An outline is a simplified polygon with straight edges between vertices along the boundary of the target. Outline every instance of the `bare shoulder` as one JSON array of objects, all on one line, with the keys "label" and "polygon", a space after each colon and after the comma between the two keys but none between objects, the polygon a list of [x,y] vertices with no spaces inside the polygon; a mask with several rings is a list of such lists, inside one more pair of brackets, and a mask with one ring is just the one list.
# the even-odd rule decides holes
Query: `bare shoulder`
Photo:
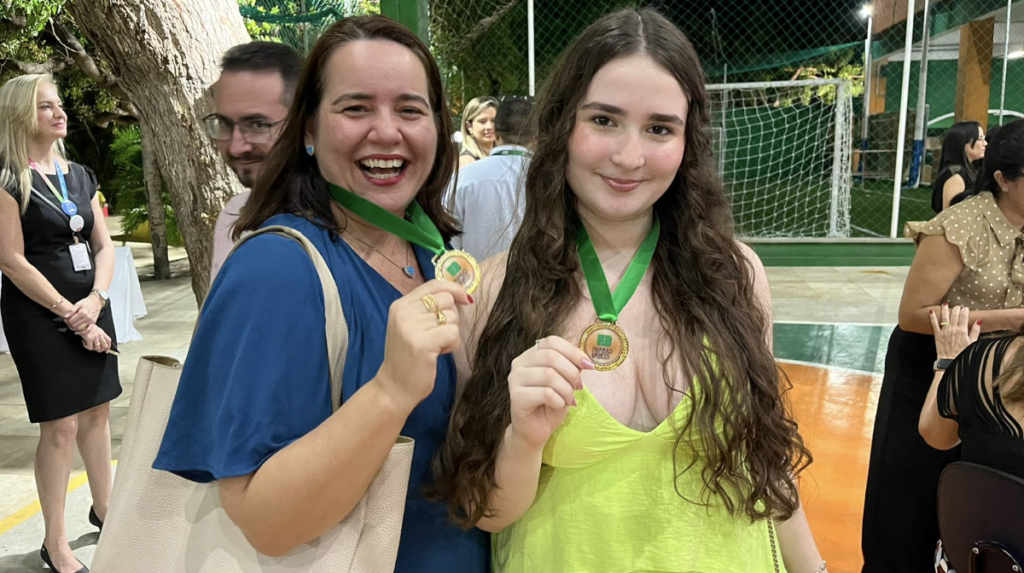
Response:
[{"label": "bare shoulder", "polygon": [[508,251],[506,250],[492,256],[481,263],[482,281],[488,283],[496,282],[499,288],[504,279],[506,266],[508,261]]},{"label": "bare shoulder", "polygon": [[504,281],[508,259],[508,251],[504,251],[491,257],[480,263],[481,275],[481,282],[480,286],[474,295],[475,306],[472,318],[473,325],[483,327],[498,296]]},{"label": "bare shoulder", "polygon": [[754,250],[748,245],[738,240],[733,241],[746,261],[750,266],[753,271],[755,283],[757,282],[760,276],[766,276],[764,266],[760,258]]}]

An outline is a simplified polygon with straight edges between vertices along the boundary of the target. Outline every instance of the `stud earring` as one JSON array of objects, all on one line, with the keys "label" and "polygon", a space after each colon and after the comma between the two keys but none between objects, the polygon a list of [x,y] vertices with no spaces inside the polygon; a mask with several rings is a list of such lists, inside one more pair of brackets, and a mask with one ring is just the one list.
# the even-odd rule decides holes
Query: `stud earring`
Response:
[{"label": "stud earring", "polygon": [[314,156],[314,146],[312,145],[307,145],[305,148],[306,153],[310,156]]}]

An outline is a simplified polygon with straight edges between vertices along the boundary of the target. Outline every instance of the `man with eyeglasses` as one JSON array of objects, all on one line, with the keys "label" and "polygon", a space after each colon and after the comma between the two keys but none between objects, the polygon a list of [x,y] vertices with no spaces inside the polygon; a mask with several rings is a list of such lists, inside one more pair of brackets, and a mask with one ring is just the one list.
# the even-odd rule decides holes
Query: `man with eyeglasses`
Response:
[{"label": "man with eyeglasses", "polygon": [[[230,48],[222,57],[220,77],[212,88],[216,112],[203,119],[205,131],[217,147],[218,151],[245,187],[251,189],[259,175],[264,160],[279,136],[293,98],[303,59],[293,48],[284,44],[272,42],[251,42]],[[249,195],[248,191],[232,198],[222,209],[215,226],[213,259],[211,265],[211,284],[233,245],[231,231]]]}]

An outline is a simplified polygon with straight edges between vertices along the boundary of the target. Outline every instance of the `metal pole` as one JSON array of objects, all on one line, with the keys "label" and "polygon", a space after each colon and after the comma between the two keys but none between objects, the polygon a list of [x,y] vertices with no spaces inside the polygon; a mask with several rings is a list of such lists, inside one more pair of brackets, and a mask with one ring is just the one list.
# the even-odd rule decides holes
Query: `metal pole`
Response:
[{"label": "metal pole", "polygon": [[867,158],[867,151],[869,147],[869,123],[871,99],[871,78],[873,69],[871,51],[871,47],[873,27],[873,14],[869,13],[867,17],[868,22],[864,56],[865,76],[862,129],[862,138],[860,144],[861,153],[858,163],[858,170],[862,178],[866,171],[865,166]]},{"label": "metal pole", "polygon": [[535,40],[534,11],[534,0],[528,0],[527,4],[528,16],[528,57],[529,79],[529,96],[535,96],[536,86]]},{"label": "metal pole", "polygon": [[911,168],[908,181],[908,187],[917,188],[920,181],[924,155],[924,144],[927,115],[927,106],[926,102],[929,48],[929,0],[924,0],[922,49],[919,76],[918,97],[917,101],[915,119],[914,138]]},{"label": "metal pole", "polygon": [[[844,229],[848,233],[849,227],[848,220],[845,225],[840,225],[839,217],[842,183],[845,175],[844,170],[849,168],[849,157],[844,158],[841,152],[844,133],[839,127],[843,125],[844,115],[848,121],[852,121],[852,112],[847,106],[847,82],[842,82],[837,87],[837,93],[835,114],[836,126],[834,137],[833,164],[829,224],[829,237],[842,237]],[[850,136],[849,125],[846,130],[846,137]]]},{"label": "metal pole", "polygon": [[868,17],[867,36],[865,40],[865,100],[863,112],[862,135],[862,142],[866,144],[868,137],[868,120],[870,113],[872,63],[871,49],[873,21],[873,16],[869,15]]},{"label": "metal pole", "polygon": [[999,118],[999,125],[1003,125],[1003,120],[1005,108],[1005,100],[1006,80],[1008,63],[1009,45],[1009,41],[1011,26],[1012,4],[1012,0],[1007,0],[1007,4],[1006,25],[1004,37],[1004,46],[1002,68],[1000,101]]},{"label": "metal pole", "polygon": [[910,73],[911,55],[913,44],[913,26],[915,2],[908,0],[907,5],[906,30],[904,52],[899,121],[897,132],[897,140],[896,161],[894,177],[893,205],[890,232],[891,239],[897,237],[900,202],[903,173],[903,157],[905,149],[905,142]]}]

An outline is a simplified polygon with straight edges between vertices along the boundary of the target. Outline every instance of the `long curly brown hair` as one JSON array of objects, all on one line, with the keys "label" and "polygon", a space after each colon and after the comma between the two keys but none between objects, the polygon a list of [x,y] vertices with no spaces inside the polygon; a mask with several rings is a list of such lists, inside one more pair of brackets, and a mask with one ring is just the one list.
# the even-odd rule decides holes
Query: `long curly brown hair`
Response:
[{"label": "long curly brown hair", "polygon": [[[502,437],[511,420],[507,379],[513,359],[548,333],[559,332],[581,299],[580,268],[575,240],[580,223],[574,194],[566,180],[568,142],[576,121],[576,112],[596,72],[613,59],[639,54],[649,56],[678,80],[689,100],[685,154],[676,178],[654,207],[662,228],[653,261],[652,295],[673,350],[663,368],[666,382],[680,369],[692,374],[694,408],[678,432],[672,460],[677,478],[698,466],[705,486],[697,504],[721,504],[735,515],[744,513],[752,519],[790,517],[799,506],[795,476],[812,461],[783,398],[782,379],[765,337],[769,327],[766,309],[760,307],[753,288],[753,269],[735,241],[730,208],[716,174],[708,132],[709,116],[702,69],[694,49],[682,32],[656,11],[645,9],[618,11],[594,23],[576,39],[553,70],[537,104],[538,143],[526,180],[526,204],[524,221],[510,248],[504,281],[472,359],[472,374],[453,414],[445,445],[435,461],[436,482],[430,494],[446,503],[453,521],[466,528],[493,514],[487,503],[495,483],[496,461]],[[680,448],[681,440],[695,434],[704,448]]]}]

